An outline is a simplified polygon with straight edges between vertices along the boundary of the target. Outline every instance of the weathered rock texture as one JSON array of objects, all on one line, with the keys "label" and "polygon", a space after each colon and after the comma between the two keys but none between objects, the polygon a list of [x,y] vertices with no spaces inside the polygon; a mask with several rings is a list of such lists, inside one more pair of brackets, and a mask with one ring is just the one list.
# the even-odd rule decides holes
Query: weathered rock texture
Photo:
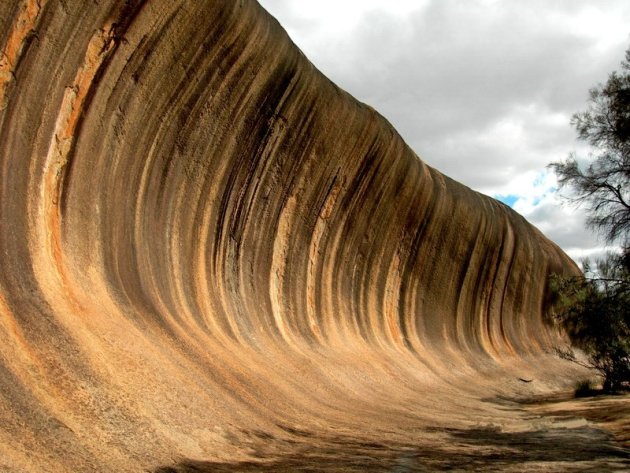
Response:
[{"label": "weathered rock texture", "polygon": [[307,451],[318,442],[354,439],[356,449],[444,442],[437,429],[478,425],[488,419],[507,430],[517,422],[492,404],[478,401],[501,392],[541,392],[557,385],[558,366],[545,354],[557,337],[543,322],[547,276],[554,271],[573,271],[573,264],[559,249],[509,208],[448,178],[423,163],[379,114],[338,88],[314,68],[275,21],[253,0],[174,1],[170,0],[3,0],[0,4],[0,200],[0,471],[142,471],[190,459],[227,462]]}]

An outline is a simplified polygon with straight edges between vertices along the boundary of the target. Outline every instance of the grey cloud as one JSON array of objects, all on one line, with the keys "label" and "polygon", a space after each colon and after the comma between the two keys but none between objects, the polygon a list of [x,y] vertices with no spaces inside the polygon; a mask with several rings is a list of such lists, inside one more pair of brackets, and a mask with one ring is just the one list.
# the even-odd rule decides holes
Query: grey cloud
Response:
[{"label": "grey cloud", "polygon": [[535,225],[549,238],[554,241],[560,246],[567,249],[576,248],[590,248],[599,246],[596,234],[585,227],[585,214],[579,210],[576,215],[572,212],[568,212],[566,207],[551,203],[547,203],[539,206],[530,214],[526,216],[529,221]]},{"label": "grey cloud", "polygon": [[[501,178],[509,168],[518,172],[544,166],[546,161],[524,161],[520,152],[499,156],[470,139],[501,120],[514,116],[519,106],[537,105],[549,114],[560,113],[568,117],[584,104],[588,88],[606,77],[607,72],[614,68],[622,57],[623,47],[604,56],[588,47],[589,43],[554,22],[545,22],[533,4],[504,4],[490,13],[470,3],[434,1],[427,7],[408,17],[405,22],[381,12],[373,12],[365,16],[356,31],[351,32],[341,43],[321,44],[314,61],[338,84],[378,110],[393,123],[412,148],[431,164],[474,188],[482,188],[497,180],[490,177],[494,173]],[[571,139],[573,133],[568,122],[551,131],[533,118],[526,126],[534,141],[539,141],[542,147]],[[555,10],[568,10],[568,2],[558,2]],[[453,136],[461,139],[460,146],[452,146]],[[461,165],[467,162],[476,162],[472,169]]]}]

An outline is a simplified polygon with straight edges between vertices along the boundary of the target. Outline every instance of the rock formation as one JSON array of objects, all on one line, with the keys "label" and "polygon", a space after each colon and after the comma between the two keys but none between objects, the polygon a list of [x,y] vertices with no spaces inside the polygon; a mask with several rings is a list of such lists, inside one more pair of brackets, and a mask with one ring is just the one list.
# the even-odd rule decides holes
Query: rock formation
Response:
[{"label": "rock formation", "polygon": [[162,0],[7,0],[0,2],[0,336],[0,471],[153,471],[190,460],[226,463],[308,452],[315,445],[346,444],[358,451],[444,444],[446,429],[463,429],[488,420],[514,430],[522,420],[481,399],[503,393],[541,393],[560,385],[565,367],[546,354],[559,338],[543,321],[548,274],[575,270],[574,265],[558,248],[511,209],[452,180],[423,163],[382,116],[331,83],[302,55],[277,22],[253,0],[172,1]]}]

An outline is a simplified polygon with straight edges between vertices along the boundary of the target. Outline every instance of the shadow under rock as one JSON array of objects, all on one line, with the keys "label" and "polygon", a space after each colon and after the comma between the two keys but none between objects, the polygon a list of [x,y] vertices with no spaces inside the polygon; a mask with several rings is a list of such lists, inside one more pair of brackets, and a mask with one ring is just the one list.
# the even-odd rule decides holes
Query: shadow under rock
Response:
[{"label": "shadow under rock", "polygon": [[260,455],[260,460],[231,463],[187,460],[175,465],[157,468],[153,473],[192,473],[229,472],[236,473],[259,472],[387,472],[396,473],[438,471],[503,471],[519,465],[519,471],[532,471],[527,468],[528,463],[535,471],[591,472],[602,471],[630,471],[630,451],[616,445],[609,435],[603,431],[586,426],[577,428],[563,428],[521,432],[505,432],[491,428],[476,428],[467,430],[434,428],[428,430],[432,433],[446,433],[449,437],[441,447],[428,447],[405,445],[388,445],[377,443],[367,443],[345,438],[312,437],[300,445],[294,454],[270,457]]}]

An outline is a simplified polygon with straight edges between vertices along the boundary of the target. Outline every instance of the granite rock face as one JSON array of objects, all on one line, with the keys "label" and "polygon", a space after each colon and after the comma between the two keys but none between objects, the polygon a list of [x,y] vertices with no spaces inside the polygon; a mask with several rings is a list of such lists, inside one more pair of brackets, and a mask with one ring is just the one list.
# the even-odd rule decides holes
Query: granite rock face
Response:
[{"label": "granite rock face", "polygon": [[576,271],[569,257],[511,209],[454,181],[423,163],[382,116],[335,86],[308,61],[276,21],[253,0],[174,1],[170,0],[5,0],[0,3],[0,355],[0,471],[141,471],[192,459],[225,462],[285,454],[333,435],[360,441],[417,442],[433,438],[429,426],[470,426],[484,418],[502,419],[500,410],[478,400],[492,392],[541,392],[557,386],[565,368],[546,354],[559,338],[543,321],[548,274]]}]

